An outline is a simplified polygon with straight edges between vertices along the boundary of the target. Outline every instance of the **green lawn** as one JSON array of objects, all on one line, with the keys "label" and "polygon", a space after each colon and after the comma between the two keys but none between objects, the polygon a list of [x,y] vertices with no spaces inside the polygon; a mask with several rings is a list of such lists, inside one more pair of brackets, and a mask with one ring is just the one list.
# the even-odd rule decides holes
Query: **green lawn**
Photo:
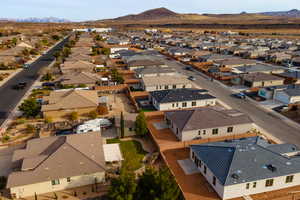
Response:
[{"label": "green lawn", "polygon": [[122,154],[124,158],[123,165],[126,165],[133,170],[136,170],[142,167],[142,161],[144,157],[147,153],[142,147],[142,145],[138,142],[133,140],[127,141],[121,141],[118,139],[108,139],[106,144],[120,143],[120,148],[122,152]]}]

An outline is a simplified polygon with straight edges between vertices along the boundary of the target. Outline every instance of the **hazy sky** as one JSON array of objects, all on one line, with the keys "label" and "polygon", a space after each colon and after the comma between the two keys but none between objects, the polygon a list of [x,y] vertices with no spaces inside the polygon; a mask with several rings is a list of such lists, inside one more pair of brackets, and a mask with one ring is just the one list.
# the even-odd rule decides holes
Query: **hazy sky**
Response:
[{"label": "hazy sky", "polygon": [[1,0],[0,6],[1,10],[0,14],[0,18],[16,18],[39,17],[47,17],[51,16],[70,19],[75,21],[111,18],[144,11],[152,8],[165,7],[176,12],[183,13],[239,13],[243,11],[250,12],[275,11],[283,11],[293,9],[300,9],[300,0]]}]

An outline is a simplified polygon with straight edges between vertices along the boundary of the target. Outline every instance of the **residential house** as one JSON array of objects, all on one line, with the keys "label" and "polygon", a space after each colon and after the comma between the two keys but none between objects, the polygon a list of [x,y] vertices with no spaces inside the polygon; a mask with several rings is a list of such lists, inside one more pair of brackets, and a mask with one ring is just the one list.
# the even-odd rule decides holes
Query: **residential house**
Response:
[{"label": "residential house", "polygon": [[285,84],[300,84],[300,72],[298,71],[288,71],[283,73],[277,74],[277,75],[285,79]]},{"label": "residential house", "polygon": [[291,104],[300,103],[300,88],[295,86],[294,87],[285,89],[277,92],[274,95],[274,99],[288,105],[289,104]]},{"label": "residential house", "polygon": [[53,82],[59,83],[59,84],[64,86],[73,85],[73,86],[86,85],[87,87],[91,86],[95,86],[101,80],[101,76],[97,74],[88,72],[72,72],[64,74],[60,77],[58,78]]},{"label": "residential house", "polygon": [[170,75],[164,75],[162,76],[147,76],[142,78],[142,87],[144,90],[149,92],[154,91],[164,90],[175,89],[188,88],[192,88],[192,84],[191,83],[186,77],[177,75],[178,76]]},{"label": "residential house", "polygon": [[133,60],[128,62],[127,65],[128,69],[131,70],[139,69],[147,67],[156,66],[162,66],[166,65],[162,62],[157,60],[150,60],[144,59],[146,60]]},{"label": "residential house", "polygon": [[97,91],[87,90],[82,90],[73,89],[69,90],[63,90],[55,91],[51,92],[49,96],[45,96],[43,99],[44,105],[43,103],[42,108],[41,110],[43,114],[44,117],[58,118],[62,118],[73,112],[77,112],[79,115],[83,114],[87,114],[92,111],[96,110],[99,104],[99,99],[97,93]]},{"label": "residential house", "polygon": [[196,139],[203,139],[217,137],[221,137],[232,136],[240,134],[245,134],[253,128],[253,121],[246,115],[236,110],[219,110],[212,107],[206,107],[202,108],[198,108],[189,110],[185,110],[167,111],[165,114],[165,118],[169,127],[175,135],[180,141],[188,141]]},{"label": "residential house", "polygon": [[215,142],[203,144],[191,145],[190,148],[190,159],[193,161],[200,172],[219,196],[222,200],[249,196],[255,194],[274,191],[295,186],[299,186],[300,168],[299,148],[292,144],[273,144],[260,137],[253,137],[249,138],[244,138],[236,140],[228,140],[221,142]]},{"label": "residential house", "polygon": [[242,66],[236,67],[232,69],[232,72],[236,74],[245,74],[261,72],[262,73],[272,74],[276,74],[283,73],[285,70],[285,68],[280,66],[271,65],[263,64],[254,64],[256,65],[252,65]]},{"label": "residential house", "polygon": [[149,98],[153,105],[156,109],[162,111],[167,110],[184,109],[197,107],[212,106],[216,105],[216,97],[213,96],[209,94],[207,90],[194,89],[188,88],[185,88],[181,89],[177,89],[163,90],[150,92],[150,96]]},{"label": "residential house", "polygon": [[243,75],[242,78],[243,85],[244,85],[251,88],[258,87],[276,86],[285,84],[284,83],[284,79],[277,76],[276,76],[269,74],[258,72],[256,73],[252,73]]},{"label": "residential house", "polygon": [[97,66],[92,63],[85,61],[79,60],[77,61],[67,61],[62,64],[61,63],[60,69],[63,74],[67,73],[80,72],[94,72],[94,71],[96,67]]},{"label": "residential house", "polygon": [[160,76],[175,76],[177,73],[175,69],[170,67],[152,66],[148,66],[144,68],[139,68],[134,70],[137,78],[149,77]]},{"label": "residential house", "polygon": [[255,65],[258,62],[254,60],[244,59],[238,59],[234,58],[236,59],[228,59],[224,60],[214,61],[215,65],[220,66],[218,67],[233,68],[241,66]]},{"label": "residential house", "polygon": [[98,131],[85,134],[77,134],[65,136],[59,136],[33,139],[28,141],[26,146],[24,149],[16,150],[13,155],[12,160],[14,168],[12,173],[9,174],[7,182],[7,188],[9,188],[12,198],[22,198],[63,190],[105,182],[105,172],[106,168],[102,140]]}]

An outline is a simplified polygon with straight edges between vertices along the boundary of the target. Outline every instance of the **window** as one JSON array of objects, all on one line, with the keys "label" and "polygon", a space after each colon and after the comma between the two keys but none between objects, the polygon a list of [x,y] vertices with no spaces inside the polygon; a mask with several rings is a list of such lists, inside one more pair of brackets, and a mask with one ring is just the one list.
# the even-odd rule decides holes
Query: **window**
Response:
[{"label": "window", "polygon": [[201,134],[201,130],[199,130],[198,133],[199,137]]},{"label": "window", "polygon": [[193,151],[192,153],[192,159],[194,160],[195,159],[195,155]]},{"label": "window", "polygon": [[60,183],[59,179],[54,179],[56,180],[52,180],[51,183],[53,185],[59,185]]},{"label": "window", "polygon": [[165,88],[166,90],[169,89],[168,85],[165,85]]},{"label": "window", "polygon": [[183,85],[182,88],[185,88],[187,86]]},{"label": "window", "polygon": [[176,107],[180,106],[178,105],[180,104],[176,103]]},{"label": "window", "polygon": [[207,168],[208,167],[204,166],[204,174],[208,173],[207,172]]},{"label": "window", "polygon": [[176,85],[173,85],[172,88],[175,89],[176,89]]},{"label": "window", "polygon": [[293,180],[294,176],[292,175],[288,176],[286,178],[286,183],[290,183],[294,181]]},{"label": "window", "polygon": [[216,177],[213,177],[213,185],[216,185]]},{"label": "window", "polygon": [[176,130],[176,134],[178,135],[179,131],[178,127]]},{"label": "window", "polygon": [[187,107],[187,103],[185,102],[183,102],[182,105],[182,107]]},{"label": "window", "polygon": [[192,106],[196,106],[196,102],[192,102]]},{"label": "window", "polygon": [[162,86],[159,86],[159,89],[162,89]]},{"label": "window", "polygon": [[253,182],[253,188],[257,188],[256,187],[257,182]]},{"label": "window", "polygon": [[203,161],[199,160],[198,167],[202,168],[200,167],[202,167],[202,162]]},{"label": "window", "polygon": [[218,129],[213,129],[212,132],[213,136],[214,135],[218,134]]},{"label": "window", "polygon": [[233,132],[233,127],[228,127],[227,130],[228,134],[229,133]]},{"label": "window", "polygon": [[71,182],[71,177],[67,177],[67,182]]},{"label": "window", "polygon": [[173,102],[172,107],[175,107],[175,104]]},{"label": "window", "polygon": [[246,189],[249,189],[250,187],[250,183],[247,183],[246,185]]},{"label": "window", "polygon": [[203,135],[207,134],[206,133],[206,130],[203,130]]},{"label": "window", "polygon": [[273,186],[274,179],[273,181],[273,179],[270,179],[266,180],[266,182],[265,186],[267,187],[269,187]]}]

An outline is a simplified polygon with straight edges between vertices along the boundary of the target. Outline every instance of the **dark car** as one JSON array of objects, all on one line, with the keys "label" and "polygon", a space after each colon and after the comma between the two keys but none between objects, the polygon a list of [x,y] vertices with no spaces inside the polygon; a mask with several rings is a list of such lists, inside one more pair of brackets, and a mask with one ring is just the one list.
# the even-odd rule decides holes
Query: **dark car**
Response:
[{"label": "dark car", "polygon": [[73,130],[71,129],[66,129],[62,130],[58,130],[55,134],[57,136],[61,136],[75,134]]},{"label": "dark car", "polygon": [[19,90],[26,89],[24,88],[28,85],[27,84],[26,82],[20,82],[12,87],[14,88],[13,89]]},{"label": "dark car", "polygon": [[232,96],[240,99],[246,99],[246,95],[243,93],[242,92],[238,93],[232,94]]},{"label": "dark car", "polygon": [[42,84],[42,87],[54,87],[55,85],[55,83],[50,82],[46,82]]},{"label": "dark car", "polygon": [[188,66],[184,68],[186,69],[185,70],[193,71],[192,70],[192,68]]}]

